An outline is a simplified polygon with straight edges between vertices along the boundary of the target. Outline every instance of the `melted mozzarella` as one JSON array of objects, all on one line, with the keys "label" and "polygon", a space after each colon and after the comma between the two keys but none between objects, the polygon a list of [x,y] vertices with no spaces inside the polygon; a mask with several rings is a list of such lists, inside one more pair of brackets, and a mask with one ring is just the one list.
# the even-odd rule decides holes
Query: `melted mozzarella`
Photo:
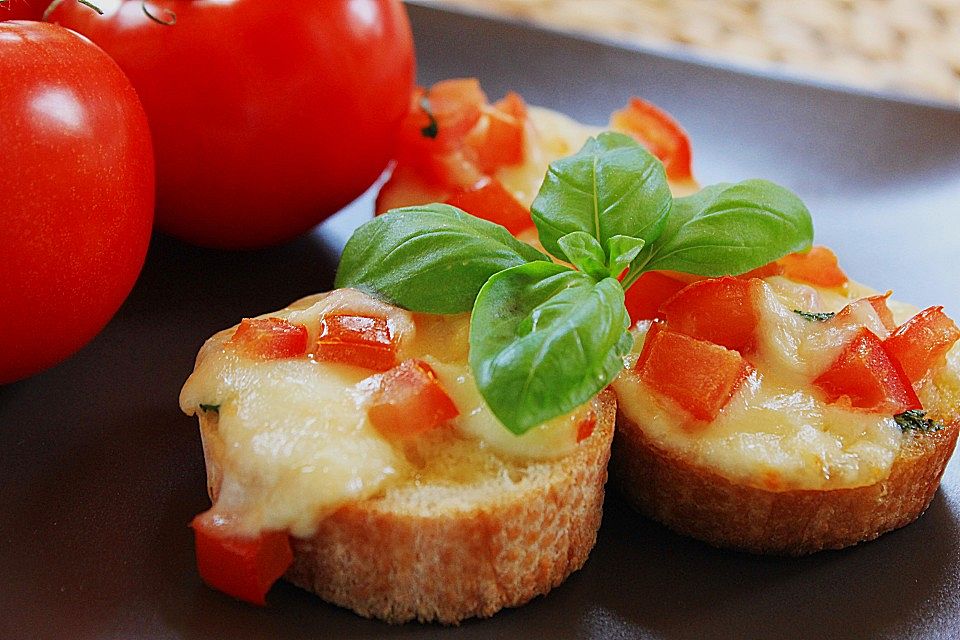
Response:
[{"label": "melted mozzarella", "polygon": [[[768,279],[755,301],[760,311],[758,351],[751,358],[756,369],[711,424],[692,422],[680,408],[649,390],[636,373],[628,369],[614,383],[621,410],[660,446],[736,480],[772,490],[853,487],[872,484],[887,476],[900,448],[904,436],[893,418],[821,402],[809,381],[828,367],[852,333],[849,329],[806,320],[792,310],[838,311],[854,299],[875,293],[862,287],[850,287],[850,298],[776,277]],[[868,303],[858,307],[854,318],[882,336],[886,330]],[[638,325],[638,345],[649,325]]]},{"label": "melted mozzarella", "polygon": [[[419,477],[429,468],[431,478],[443,473],[452,481],[475,476],[477,471],[504,460],[548,459],[566,455],[575,449],[579,424],[588,410],[587,406],[516,436],[506,430],[490,411],[479,394],[467,364],[469,316],[414,315],[352,290],[339,290],[327,295],[311,296],[283,310],[261,317],[280,317],[306,326],[313,344],[323,315],[334,311],[385,315],[398,342],[401,359],[416,357],[428,362],[461,413],[452,423],[453,434],[427,437],[425,446],[385,439],[369,422],[366,409],[376,372],[340,364],[317,362],[310,356],[273,360],[244,358],[228,342],[234,330],[221,331],[205,344],[198,357],[196,367],[181,392],[180,405],[187,414],[202,414],[201,405],[219,405],[218,414],[207,413],[201,424],[211,490],[216,497],[215,512],[236,522],[241,531],[252,535],[261,530],[288,529],[296,536],[309,536],[322,516],[345,503],[376,496],[392,483]],[[425,455],[457,463],[444,469],[420,459]]]},{"label": "melted mozzarella", "polygon": [[318,517],[347,501],[364,499],[376,493],[385,481],[404,472],[405,462],[366,420],[362,397],[352,390],[367,373],[357,368],[295,359],[254,361],[238,356],[233,349],[220,348],[204,357],[182,391],[181,404],[187,412],[196,412],[200,404],[220,404],[216,428],[204,431],[205,447],[217,452],[218,475],[222,479],[216,507],[221,514],[236,515],[249,534],[265,529],[289,529],[295,535],[310,535]]}]

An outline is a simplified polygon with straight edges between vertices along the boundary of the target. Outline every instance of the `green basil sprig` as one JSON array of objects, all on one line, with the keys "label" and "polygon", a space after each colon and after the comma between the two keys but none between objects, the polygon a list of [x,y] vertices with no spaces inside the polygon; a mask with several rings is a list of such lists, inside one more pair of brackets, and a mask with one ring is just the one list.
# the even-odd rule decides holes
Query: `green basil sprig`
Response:
[{"label": "green basil sprig", "polygon": [[336,279],[336,286],[357,288],[375,294],[386,301],[411,310],[439,314],[465,313],[471,310],[478,292],[491,276],[505,269],[538,260],[549,261],[549,257],[515,238],[503,227],[477,218],[449,205],[433,204],[392,210],[359,227],[345,245]]},{"label": "green basil sprig", "polygon": [[[338,287],[357,287],[410,310],[431,313],[458,313],[472,310],[469,361],[479,390],[492,411],[509,431],[520,434],[591,399],[623,369],[623,358],[633,345],[623,293],[647,270],[672,270],[705,276],[737,275],[812,246],[813,230],[809,211],[791,191],[760,179],[712,186],[688,197],[673,199],[661,163],[630,137],[608,132],[588,141],[578,154],[553,163],[530,210],[546,255],[513,238],[504,228],[444,204],[397,209],[360,226],[345,246],[336,281]],[[552,258],[574,265],[557,264]]]}]

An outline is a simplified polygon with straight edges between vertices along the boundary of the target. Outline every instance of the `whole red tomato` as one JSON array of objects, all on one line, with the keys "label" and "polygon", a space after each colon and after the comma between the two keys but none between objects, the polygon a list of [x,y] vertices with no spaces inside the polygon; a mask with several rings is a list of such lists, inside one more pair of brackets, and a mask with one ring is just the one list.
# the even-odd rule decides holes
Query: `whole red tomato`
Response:
[{"label": "whole red tomato", "polygon": [[13,20],[40,20],[46,7],[50,4],[50,0],[0,0],[0,21]]},{"label": "whole red tomato", "polygon": [[299,235],[358,196],[377,178],[390,158],[395,134],[408,106],[414,72],[412,34],[400,0],[230,0],[101,0],[102,17],[74,0],[68,0],[51,14],[51,18],[90,37],[114,58],[135,85],[151,123],[157,163],[157,223],[161,229],[195,244],[233,248],[264,246]]},{"label": "whole red tomato", "polygon": [[0,384],[28,376],[69,356],[92,338],[114,314],[128,294],[143,264],[151,231],[155,190],[153,156],[146,117],[130,82],[106,54],[82,36],[52,24],[14,21],[0,23],[0,278]]}]

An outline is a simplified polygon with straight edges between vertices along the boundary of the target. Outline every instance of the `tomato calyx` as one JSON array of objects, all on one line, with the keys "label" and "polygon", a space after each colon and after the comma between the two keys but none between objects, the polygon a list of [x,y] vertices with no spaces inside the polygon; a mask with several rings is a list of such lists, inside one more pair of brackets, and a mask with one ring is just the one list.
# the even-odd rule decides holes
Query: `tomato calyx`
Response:
[{"label": "tomato calyx", "polygon": [[[64,0],[53,0],[44,12],[41,19],[46,22],[50,21],[50,15],[61,5],[66,1]],[[76,2],[93,10],[99,15],[103,15],[105,13],[95,4],[87,0],[76,0]]]},{"label": "tomato calyx", "polygon": [[165,18],[154,15],[148,7],[147,0],[143,0],[141,4],[142,11],[148,18],[157,23],[164,26],[172,26],[176,24],[177,20],[177,14],[173,11],[165,7],[162,9],[164,14]]},{"label": "tomato calyx", "polygon": [[[142,0],[141,5],[143,13],[151,20],[164,26],[172,26],[176,24],[177,20],[177,14],[173,11],[167,8],[163,8],[164,18],[154,14],[148,6],[147,0]],[[67,0],[54,0],[44,12],[42,17],[43,21],[50,22],[49,18],[56,9]],[[104,15],[104,11],[98,6],[89,0],[76,0],[77,3],[87,7],[94,11],[99,15]],[[10,1],[8,0],[0,0],[0,7]]]}]

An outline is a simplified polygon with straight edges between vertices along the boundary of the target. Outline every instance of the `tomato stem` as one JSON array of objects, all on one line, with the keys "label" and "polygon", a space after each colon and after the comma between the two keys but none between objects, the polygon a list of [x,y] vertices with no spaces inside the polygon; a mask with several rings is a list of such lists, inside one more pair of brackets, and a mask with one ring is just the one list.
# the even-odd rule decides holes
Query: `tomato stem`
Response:
[{"label": "tomato stem", "polygon": [[176,13],[169,9],[163,7],[164,18],[154,15],[148,7],[147,0],[143,0],[142,5],[143,13],[150,19],[155,22],[164,26],[171,26],[175,25],[177,21],[177,17]]},{"label": "tomato stem", "polygon": [[[42,20],[49,23],[50,15],[66,0],[53,0],[53,1],[44,12],[42,16]],[[80,4],[86,6],[94,11],[99,15],[103,15],[103,11],[99,7],[88,0],[75,0]]]}]

